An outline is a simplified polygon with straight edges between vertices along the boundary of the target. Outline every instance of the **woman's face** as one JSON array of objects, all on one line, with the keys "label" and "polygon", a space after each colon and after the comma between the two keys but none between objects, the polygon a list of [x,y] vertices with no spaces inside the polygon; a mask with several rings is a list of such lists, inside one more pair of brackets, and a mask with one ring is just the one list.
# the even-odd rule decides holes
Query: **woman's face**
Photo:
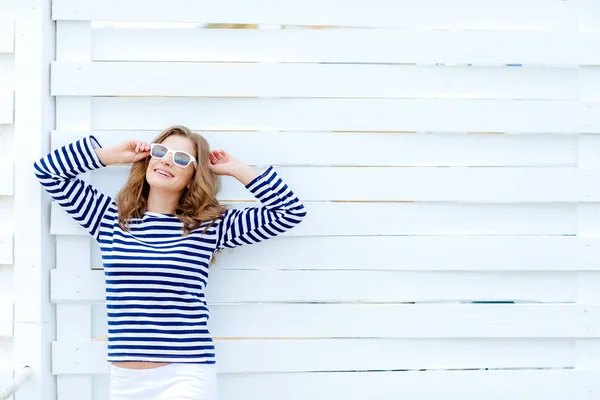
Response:
[{"label": "woman's face", "polygon": [[[166,191],[181,193],[191,181],[194,176],[195,171],[195,167],[193,162],[183,169],[173,163],[173,154],[169,153],[163,158],[159,160],[151,157],[146,172],[146,179],[150,187]],[[161,144],[173,151],[184,151],[197,158],[196,149],[194,143],[186,137],[178,135],[171,135],[164,140]]]}]

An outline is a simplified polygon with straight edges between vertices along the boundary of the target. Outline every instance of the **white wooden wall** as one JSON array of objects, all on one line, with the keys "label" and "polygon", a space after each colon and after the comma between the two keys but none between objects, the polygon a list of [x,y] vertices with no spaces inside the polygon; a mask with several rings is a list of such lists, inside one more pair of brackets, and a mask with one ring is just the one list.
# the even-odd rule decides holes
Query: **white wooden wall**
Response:
[{"label": "white wooden wall", "polygon": [[[192,0],[54,0],[52,15],[57,24],[57,55],[52,67],[52,92],[57,102],[57,124],[51,138],[53,149],[92,131],[106,147],[132,137],[148,140],[170,124],[183,124],[203,133],[214,147],[222,147],[258,168],[273,163],[306,204],[310,215],[302,225],[278,239],[224,253],[212,273],[209,296],[212,310],[211,329],[217,339],[220,400],[388,399],[585,400],[600,397],[600,125],[600,0],[366,0],[228,0],[209,4]],[[57,340],[52,347],[53,372],[58,378],[58,400],[104,400],[108,392],[103,272],[97,246],[54,204],[50,230],[56,237],[57,263],[51,277],[51,296],[57,307]],[[85,177],[111,196],[124,184],[128,168],[111,167]],[[221,201],[240,207],[253,199],[239,183],[225,177]],[[202,29],[205,23],[259,24],[259,29]]]},{"label": "white wooden wall", "polygon": [[13,306],[14,302],[13,287],[13,231],[12,220],[14,187],[13,182],[13,150],[14,118],[14,11],[12,1],[0,0],[0,390],[12,381],[14,368],[13,317]]},{"label": "white wooden wall", "polygon": [[56,377],[52,375],[50,360],[50,347],[55,338],[55,323],[54,306],[50,301],[50,270],[54,265],[54,242],[49,233],[50,202],[34,176],[33,162],[49,151],[48,134],[54,126],[54,101],[49,92],[50,61],[54,59],[54,24],[50,16],[50,0],[0,0],[0,390],[4,390],[16,374],[21,377],[25,366],[31,367],[29,377],[11,399],[18,400],[54,400],[56,396]]}]

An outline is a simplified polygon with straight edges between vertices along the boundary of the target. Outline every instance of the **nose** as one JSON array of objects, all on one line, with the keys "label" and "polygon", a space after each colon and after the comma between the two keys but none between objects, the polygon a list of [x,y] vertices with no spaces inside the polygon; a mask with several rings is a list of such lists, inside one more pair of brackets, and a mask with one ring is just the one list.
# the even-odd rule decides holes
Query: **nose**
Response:
[{"label": "nose", "polygon": [[173,158],[173,154],[170,152],[169,152],[160,160],[161,162],[162,163],[170,166],[172,162]]}]

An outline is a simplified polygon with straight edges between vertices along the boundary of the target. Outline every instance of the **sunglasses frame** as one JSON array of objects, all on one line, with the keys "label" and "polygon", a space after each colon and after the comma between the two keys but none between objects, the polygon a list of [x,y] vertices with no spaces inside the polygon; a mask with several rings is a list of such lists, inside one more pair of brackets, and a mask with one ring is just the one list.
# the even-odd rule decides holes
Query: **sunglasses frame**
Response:
[{"label": "sunglasses frame", "polygon": [[[166,157],[170,154],[172,155],[173,164],[181,168],[187,168],[193,162],[195,169],[197,166],[197,161],[195,157],[188,153],[183,151],[173,150],[161,143],[150,143],[150,156],[155,159],[160,160],[164,159]],[[181,153],[185,154],[190,157],[190,162],[184,166],[179,165],[175,161],[175,157],[176,153]],[[152,154],[155,146],[159,145],[167,149],[167,153],[162,157],[157,157]]]}]

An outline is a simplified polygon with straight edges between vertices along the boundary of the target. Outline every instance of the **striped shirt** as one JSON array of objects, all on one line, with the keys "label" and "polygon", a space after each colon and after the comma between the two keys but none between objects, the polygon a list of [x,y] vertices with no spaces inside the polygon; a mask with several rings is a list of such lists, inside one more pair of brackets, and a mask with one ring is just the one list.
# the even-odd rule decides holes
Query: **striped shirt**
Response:
[{"label": "striped shirt", "polygon": [[209,275],[209,263],[215,251],[264,241],[291,229],[302,221],[306,214],[304,206],[271,166],[245,186],[260,203],[257,207],[227,210],[205,234],[201,232],[210,221],[205,222],[187,236],[183,236],[183,223],[174,215],[146,211],[142,217],[130,220],[130,232],[119,228],[117,206],[114,200],[78,178],[79,174],[104,167],[93,148],[101,147],[95,138],[90,135],[54,151],[34,163],[36,177],[53,199],[99,243],[105,272],[108,331],[108,362],[133,361],[215,363],[214,344],[208,328],[209,311],[205,297],[205,290]]}]

